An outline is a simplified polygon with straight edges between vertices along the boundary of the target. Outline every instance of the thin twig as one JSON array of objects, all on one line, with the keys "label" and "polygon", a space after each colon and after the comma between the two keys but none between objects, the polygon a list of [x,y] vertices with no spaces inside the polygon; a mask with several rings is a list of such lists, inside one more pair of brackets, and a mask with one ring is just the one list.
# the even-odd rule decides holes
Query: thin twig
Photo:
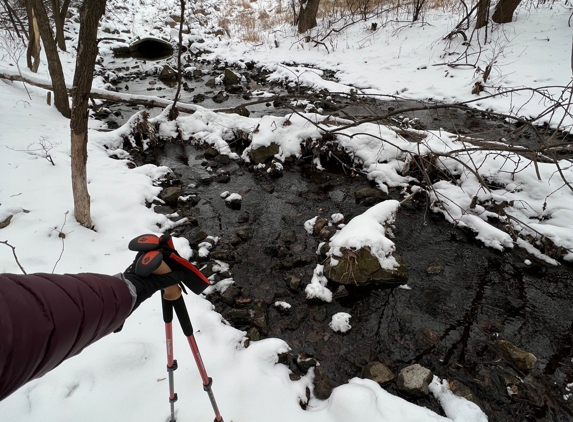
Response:
[{"label": "thin twig", "polygon": [[4,244],[11,248],[15,260],[21,271],[26,275],[28,274],[26,272],[20,263],[17,256],[15,249],[16,249],[13,245],[9,244],[7,240],[5,241],[0,241],[0,243]]}]

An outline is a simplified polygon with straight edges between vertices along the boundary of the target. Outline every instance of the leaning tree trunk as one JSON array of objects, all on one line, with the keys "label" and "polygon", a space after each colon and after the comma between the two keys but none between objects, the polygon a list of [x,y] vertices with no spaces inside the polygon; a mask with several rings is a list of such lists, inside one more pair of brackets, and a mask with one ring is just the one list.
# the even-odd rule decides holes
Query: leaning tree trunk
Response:
[{"label": "leaning tree trunk", "polygon": [[496,8],[492,17],[493,21],[500,24],[512,22],[513,18],[513,14],[519,4],[520,4],[521,0],[500,0],[496,7]]},{"label": "leaning tree trunk", "polygon": [[476,29],[482,28],[483,27],[487,25],[489,17],[489,9],[491,4],[491,0],[479,0],[478,4],[477,13]]},{"label": "leaning tree trunk", "polygon": [[26,5],[26,9],[28,20],[29,29],[28,30],[28,44],[26,56],[27,56],[27,65],[30,70],[35,73],[37,72],[39,67],[40,61],[40,50],[41,52],[40,35],[37,21],[31,4],[28,2]]},{"label": "leaning tree trunk", "polygon": [[96,57],[98,52],[97,41],[97,35],[98,23],[105,10],[106,0],[84,0],[80,8],[80,28],[76,64],[72,92],[71,139],[72,186],[74,201],[74,215],[77,221],[82,225],[89,228],[93,226],[91,218],[90,205],[90,198],[87,185],[87,153],[88,131],[88,101],[92,83]]},{"label": "leaning tree trunk", "polygon": [[312,28],[317,26],[316,16],[318,11],[320,0],[301,0],[301,7],[299,15],[298,26],[298,32],[301,34]]},{"label": "leaning tree trunk", "polygon": [[57,47],[46,11],[41,0],[31,0],[33,11],[37,19],[39,30],[42,40],[48,61],[48,67],[54,90],[54,103],[58,111],[65,117],[70,118],[70,110],[64,75]]}]

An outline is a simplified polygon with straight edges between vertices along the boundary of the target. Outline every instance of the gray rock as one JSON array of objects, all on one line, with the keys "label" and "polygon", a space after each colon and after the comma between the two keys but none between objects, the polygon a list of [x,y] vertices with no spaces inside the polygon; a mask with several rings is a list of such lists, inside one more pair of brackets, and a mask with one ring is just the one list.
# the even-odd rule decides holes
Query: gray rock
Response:
[{"label": "gray rock", "polygon": [[252,236],[252,232],[251,234],[250,230],[244,229],[239,229],[236,233],[236,234],[242,241],[246,241],[250,239]]},{"label": "gray rock", "polygon": [[239,210],[241,209],[242,199],[240,198],[233,198],[229,200],[225,200],[225,204],[234,210]]},{"label": "gray rock", "polygon": [[240,325],[246,325],[250,323],[251,319],[251,312],[247,309],[237,309],[233,308],[226,314],[225,318],[231,322]]},{"label": "gray rock", "polygon": [[325,240],[330,240],[330,239],[337,231],[336,227],[332,226],[327,226],[323,227],[318,236],[320,239]]},{"label": "gray rock", "polygon": [[253,327],[251,327],[247,332],[246,337],[251,341],[256,341],[260,340],[260,334],[257,328]]},{"label": "gray rock", "polygon": [[252,161],[258,164],[264,162],[268,159],[279,153],[279,145],[275,143],[272,143],[268,146],[263,146],[256,149],[250,151],[250,157]]},{"label": "gray rock", "polygon": [[324,275],[328,278],[341,284],[362,285],[368,284],[373,282],[403,284],[407,282],[409,275],[405,261],[397,254],[392,255],[396,258],[399,265],[396,269],[390,270],[381,268],[380,264],[377,258],[371,254],[367,248],[361,248],[357,252],[341,249],[343,256],[335,258],[339,262],[333,266],[330,259],[326,260],[324,268]]},{"label": "gray rock", "polygon": [[346,297],[350,294],[349,293],[347,289],[344,285],[342,285],[337,288],[337,289],[333,294],[332,298],[335,299]]},{"label": "gray rock", "polygon": [[205,101],[206,98],[204,94],[199,93],[199,94],[194,95],[192,101],[194,103],[199,103]]},{"label": "gray rock", "polygon": [[176,204],[178,200],[182,193],[182,189],[181,186],[172,186],[170,187],[165,188],[159,193],[158,197],[162,200],[167,204]]},{"label": "gray rock", "polygon": [[504,340],[498,340],[496,343],[504,359],[505,359],[517,368],[521,370],[530,371],[534,366],[537,360],[537,358],[532,354],[528,352],[522,350],[517,347],[508,341]]},{"label": "gray rock", "polygon": [[221,295],[221,300],[227,304],[229,305],[233,305],[235,299],[238,295],[240,293],[240,289],[234,285],[230,285]]},{"label": "gray rock", "polygon": [[237,221],[239,224],[248,223],[250,219],[250,213],[246,211],[242,213],[241,213]]},{"label": "gray rock", "polygon": [[467,386],[460,382],[456,380],[448,380],[448,382],[450,389],[455,395],[463,398],[474,403],[479,406],[483,411],[484,409],[483,405],[480,400]]},{"label": "gray rock", "polygon": [[382,385],[394,380],[395,376],[390,369],[380,362],[375,361],[367,364],[364,369],[364,377],[372,380]]},{"label": "gray rock", "polygon": [[215,103],[221,103],[225,101],[229,98],[227,94],[223,91],[220,91],[212,98]]},{"label": "gray rock", "polygon": [[173,80],[177,79],[177,73],[174,69],[167,65],[165,65],[159,75],[158,78],[162,80]]},{"label": "gray rock", "polygon": [[216,183],[220,183],[222,184],[227,183],[230,181],[231,177],[228,173],[224,172],[222,172],[215,176],[214,180]]},{"label": "gray rock", "polygon": [[238,74],[231,70],[227,68],[224,71],[224,77],[223,82],[225,86],[230,86],[239,84],[241,80],[241,75]]},{"label": "gray rock", "polygon": [[297,367],[304,373],[306,374],[308,370],[312,367],[316,367],[318,362],[313,358],[307,356],[303,354],[304,355],[299,355],[297,360],[296,363]]},{"label": "gray rock", "polygon": [[433,378],[433,374],[431,370],[425,368],[418,364],[414,364],[403,369],[400,372],[397,379],[397,388],[404,393],[412,397],[423,397],[429,394],[429,385]]},{"label": "gray rock", "polygon": [[313,236],[318,236],[322,230],[323,228],[327,226],[328,222],[325,218],[321,217],[317,217],[317,218],[313,227]]},{"label": "gray rock", "polygon": [[314,382],[314,394],[317,398],[321,400],[325,400],[329,398],[333,390],[337,385],[329,378],[324,370],[321,366],[315,367],[315,368],[314,375],[315,373]]},{"label": "gray rock", "polygon": [[370,188],[362,188],[355,191],[355,199],[357,204],[369,205],[373,205],[386,199],[387,195],[378,189]]},{"label": "gray rock", "polygon": [[209,159],[213,159],[219,155],[219,151],[211,146],[207,148],[204,153],[205,158]]},{"label": "gray rock", "polygon": [[218,260],[225,262],[230,262],[234,261],[234,256],[232,252],[227,250],[214,250],[216,251],[211,251],[210,256],[210,258]]},{"label": "gray rock", "polygon": [[301,278],[291,274],[283,274],[283,279],[287,284],[290,290],[295,291],[299,288],[301,282]]},{"label": "gray rock", "polygon": [[435,260],[431,262],[427,268],[426,272],[431,275],[436,275],[440,273],[444,270],[445,266],[445,264],[443,260],[439,258],[436,258]]},{"label": "gray rock", "polygon": [[296,232],[293,230],[284,230],[283,232],[282,230],[280,237],[283,242],[288,243],[293,243],[297,241]]}]

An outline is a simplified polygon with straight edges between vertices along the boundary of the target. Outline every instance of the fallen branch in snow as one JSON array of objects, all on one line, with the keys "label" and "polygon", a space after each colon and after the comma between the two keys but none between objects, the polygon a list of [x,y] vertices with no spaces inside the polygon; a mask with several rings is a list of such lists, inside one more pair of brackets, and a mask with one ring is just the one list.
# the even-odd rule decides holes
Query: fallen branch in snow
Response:
[{"label": "fallen branch in snow", "polygon": [[15,249],[16,249],[13,245],[9,244],[7,240],[5,241],[0,241],[1,244],[4,244],[12,249],[12,252],[15,260],[21,271],[26,275],[28,274],[26,272],[20,263],[17,256]]},{"label": "fallen branch in snow", "polygon": [[[173,101],[156,97],[137,95],[132,95],[112,92],[100,89],[92,89],[90,96],[93,99],[100,99],[112,102],[118,102],[136,105],[141,105],[149,107],[157,107],[164,108],[173,104]],[[10,73],[0,73],[0,78],[15,82],[23,82],[33,86],[48,90],[52,90],[52,86],[50,83],[42,82],[18,75]],[[197,110],[197,106],[178,102],[177,106],[179,111],[192,114]],[[68,87],[68,92],[72,91]]]}]

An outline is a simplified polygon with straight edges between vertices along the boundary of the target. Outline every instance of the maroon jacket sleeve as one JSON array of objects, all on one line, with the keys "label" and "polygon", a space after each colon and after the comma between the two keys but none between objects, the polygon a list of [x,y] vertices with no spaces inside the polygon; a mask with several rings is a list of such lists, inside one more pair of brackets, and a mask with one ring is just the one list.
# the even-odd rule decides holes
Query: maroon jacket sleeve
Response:
[{"label": "maroon jacket sleeve", "polygon": [[131,312],[132,297],[126,284],[117,277],[88,273],[73,275],[34,274],[24,275],[0,274],[0,401],[30,380],[40,377],[60,364],[64,360],[81,352],[84,348],[118,328]]}]

